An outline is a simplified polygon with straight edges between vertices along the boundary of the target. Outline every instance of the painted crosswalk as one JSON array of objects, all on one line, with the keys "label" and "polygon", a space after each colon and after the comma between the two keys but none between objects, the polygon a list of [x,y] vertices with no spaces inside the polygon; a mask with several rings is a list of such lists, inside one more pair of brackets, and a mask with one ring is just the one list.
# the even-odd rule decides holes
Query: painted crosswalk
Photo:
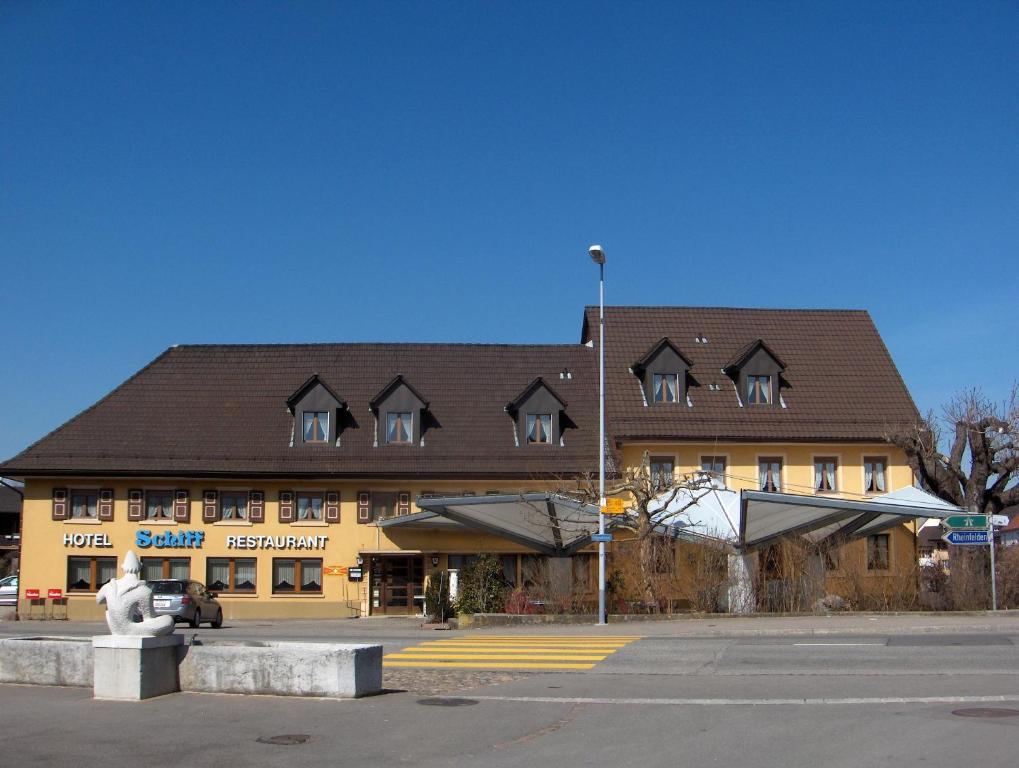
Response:
[{"label": "painted crosswalk", "polygon": [[459,637],[425,642],[387,654],[383,658],[383,667],[489,669],[588,670],[628,644],[640,639],[640,636],[615,636],[597,635],[562,637],[534,636],[486,636]]}]

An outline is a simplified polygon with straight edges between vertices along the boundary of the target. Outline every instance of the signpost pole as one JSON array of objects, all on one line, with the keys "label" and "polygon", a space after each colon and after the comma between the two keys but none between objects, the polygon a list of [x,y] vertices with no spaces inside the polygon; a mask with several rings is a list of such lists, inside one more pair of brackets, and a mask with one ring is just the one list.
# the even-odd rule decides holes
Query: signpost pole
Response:
[{"label": "signpost pole", "polygon": [[[995,549],[994,536],[993,515],[987,514],[987,527],[990,551],[990,569],[991,585],[992,611],[997,611],[996,582]],[[975,504],[970,508],[975,514],[976,508]]]}]

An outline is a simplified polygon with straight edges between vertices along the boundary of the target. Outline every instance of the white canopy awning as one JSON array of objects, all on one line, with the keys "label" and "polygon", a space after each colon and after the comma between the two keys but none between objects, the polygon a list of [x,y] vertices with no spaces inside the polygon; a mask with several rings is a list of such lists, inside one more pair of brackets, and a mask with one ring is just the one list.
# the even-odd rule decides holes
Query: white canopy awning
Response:
[{"label": "white canopy awning", "polygon": [[918,518],[941,518],[965,511],[920,489],[907,487],[862,501],[853,501],[834,497],[720,489],[706,489],[669,491],[661,496],[671,499],[665,511],[652,503],[651,508],[670,530],[681,536],[709,538],[726,542],[740,549],[755,549],[786,536],[800,536],[813,544],[836,538],[852,539],[866,536]]},{"label": "white canopy awning", "polygon": [[[707,488],[666,492],[658,506],[649,505],[664,533],[693,540],[708,539],[725,542],[740,550],[754,550],[788,536],[799,536],[814,544],[833,538],[855,539],[919,518],[941,518],[965,511],[921,490],[909,487],[861,501],[854,501],[833,497]],[[381,522],[380,526],[431,526],[437,523],[433,515],[519,543],[551,556],[567,556],[588,545],[598,529],[598,508],[558,493],[531,493],[511,495],[440,497],[419,498],[416,502],[422,513]],[[626,516],[606,517],[608,528],[628,521]],[[666,495],[670,501],[663,511]]]},{"label": "white canopy awning", "polygon": [[551,556],[567,556],[590,544],[591,535],[598,532],[598,506],[582,503],[565,495],[550,493],[524,493],[526,494],[419,498],[415,502],[420,509],[437,514],[471,528],[499,536]]}]

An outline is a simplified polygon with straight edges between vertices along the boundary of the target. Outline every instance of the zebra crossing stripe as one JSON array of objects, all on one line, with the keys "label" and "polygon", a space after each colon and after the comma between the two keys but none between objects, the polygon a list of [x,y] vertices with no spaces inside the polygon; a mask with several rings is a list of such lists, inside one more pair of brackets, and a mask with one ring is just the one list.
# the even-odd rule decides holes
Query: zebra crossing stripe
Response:
[{"label": "zebra crossing stripe", "polygon": [[588,670],[640,637],[634,636],[599,636],[567,637],[527,636],[515,635],[511,636],[476,636],[428,641],[385,655],[382,663],[386,667],[449,668],[484,669]]}]

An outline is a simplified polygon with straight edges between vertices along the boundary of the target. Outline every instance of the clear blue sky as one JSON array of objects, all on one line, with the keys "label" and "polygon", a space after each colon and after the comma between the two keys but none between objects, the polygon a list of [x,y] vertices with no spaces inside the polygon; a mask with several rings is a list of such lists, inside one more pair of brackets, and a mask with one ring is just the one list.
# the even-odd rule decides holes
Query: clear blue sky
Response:
[{"label": "clear blue sky", "polygon": [[343,341],[573,342],[579,338],[582,305],[597,302],[596,270],[585,253],[590,242],[606,247],[608,303],[867,308],[872,313],[920,408],[936,407],[962,386],[978,386],[999,399],[1019,373],[1016,249],[1019,237],[1019,6],[1014,3],[653,3],[425,2],[317,3],[7,2],[0,5],[0,321],[0,457],[7,458],[87,406],[173,343]]}]

